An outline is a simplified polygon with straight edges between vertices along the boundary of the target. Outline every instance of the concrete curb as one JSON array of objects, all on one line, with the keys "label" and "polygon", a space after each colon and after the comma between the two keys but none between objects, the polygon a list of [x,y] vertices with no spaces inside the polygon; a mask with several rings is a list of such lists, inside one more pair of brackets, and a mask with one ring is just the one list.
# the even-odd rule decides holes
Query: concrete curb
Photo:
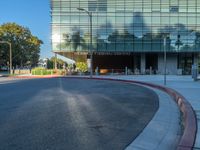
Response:
[{"label": "concrete curb", "polygon": [[64,76],[54,75],[47,75],[43,76],[37,75],[35,76],[9,76],[9,78],[13,78],[22,79],[39,79],[42,78],[40,79],[47,78],[57,78],[62,77]]},{"label": "concrete curb", "polygon": [[0,77],[9,77],[9,75],[0,75]]},{"label": "concrete curb", "polygon": [[184,129],[183,134],[177,148],[177,150],[192,150],[195,142],[197,130],[197,123],[196,116],[192,107],[188,101],[179,93],[172,89],[162,86],[154,84],[144,82],[140,81],[134,81],[118,79],[106,78],[99,78],[95,77],[91,78],[85,77],[67,77],[65,78],[83,79],[103,80],[114,81],[124,82],[129,83],[133,83],[147,86],[158,89],[165,92],[171,96],[177,104],[183,115],[183,123]]}]

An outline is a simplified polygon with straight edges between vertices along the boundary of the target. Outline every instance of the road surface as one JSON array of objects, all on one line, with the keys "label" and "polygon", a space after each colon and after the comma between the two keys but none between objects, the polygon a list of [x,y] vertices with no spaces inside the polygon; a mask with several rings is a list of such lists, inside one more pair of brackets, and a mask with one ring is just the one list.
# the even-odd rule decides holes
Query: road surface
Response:
[{"label": "road surface", "polygon": [[144,128],[152,118],[158,109],[158,97],[153,91],[136,85],[109,81],[84,80],[78,79],[57,78],[55,79],[40,79],[12,81],[7,83],[5,82],[0,85],[0,150],[113,150],[119,150],[123,149],[131,143]]}]

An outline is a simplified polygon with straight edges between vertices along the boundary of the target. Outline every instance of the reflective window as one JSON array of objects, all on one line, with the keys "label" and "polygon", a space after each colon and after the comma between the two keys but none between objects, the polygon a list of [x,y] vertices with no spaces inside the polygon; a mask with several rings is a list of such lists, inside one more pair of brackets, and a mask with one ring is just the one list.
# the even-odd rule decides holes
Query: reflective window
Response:
[{"label": "reflective window", "polygon": [[200,49],[200,8],[200,1],[196,0],[121,0],[52,0],[51,5],[52,9],[51,13],[52,17],[52,44],[53,50],[72,51],[88,51],[89,46],[90,32],[89,17],[87,13],[78,10],[75,8],[80,7],[92,12],[92,27],[93,49],[97,51],[105,51],[134,52],[158,52],[163,51],[163,39],[164,35],[168,35],[167,46],[167,50],[173,52],[196,51]]},{"label": "reflective window", "polygon": [[107,11],[107,0],[98,0],[98,11]]},{"label": "reflective window", "polygon": [[179,11],[179,6],[170,6],[169,9],[170,9],[170,13],[178,13]]},{"label": "reflective window", "polygon": [[95,1],[93,0],[92,1],[88,1],[88,10],[91,11],[96,11],[97,7],[97,4],[96,0]]}]

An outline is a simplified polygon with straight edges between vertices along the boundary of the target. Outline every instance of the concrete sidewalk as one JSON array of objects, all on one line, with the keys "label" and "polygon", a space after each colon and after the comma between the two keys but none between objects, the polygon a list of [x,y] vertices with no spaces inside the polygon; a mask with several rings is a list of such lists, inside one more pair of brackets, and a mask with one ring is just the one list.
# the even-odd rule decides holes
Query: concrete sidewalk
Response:
[{"label": "concrete sidewalk", "polygon": [[181,120],[180,116],[180,112],[178,107],[168,94],[162,91],[151,88],[151,89],[155,91],[159,97],[159,108],[157,112],[153,118],[149,123],[139,135],[126,149],[127,150],[174,150],[176,149],[178,144],[181,137],[181,133],[180,120]]},{"label": "concrete sidewalk", "polygon": [[[177,91],[185,97],[189,102],[192,106],[195,111],[197,117],[198,127],[197,135],[194,149],[200,149],[200,81],[196,81],[195,83],[191,77],[192,76],[174,76],[168,75],[167,78],[167,84],[166,86],[173,89]],[[129,80],[142,81],[156,84],[160,85],[164,85],[164,80],[163,82],[164,77],[161,75],[145,75],[141,76],[136,75],[138,76],[100,76],[103,78],[109,78],[120,79]]]}]

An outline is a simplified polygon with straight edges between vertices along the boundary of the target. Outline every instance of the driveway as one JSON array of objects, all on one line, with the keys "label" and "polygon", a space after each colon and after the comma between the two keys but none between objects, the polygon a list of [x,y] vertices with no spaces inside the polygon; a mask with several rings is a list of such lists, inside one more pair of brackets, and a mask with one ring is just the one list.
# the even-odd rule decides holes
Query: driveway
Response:
[{"label": "driveway", "polygon": [[111,81],[86,80],[76,79],[56,78],[54,79],[44,79],[22,80],[0,84],[0,149],[3,150],[48,150],[97,150],[95,149],[102,150],[121,150],[125,148],[137,137],[152,118],[158,109],[158,97],[152,90],[136,85]]}]

